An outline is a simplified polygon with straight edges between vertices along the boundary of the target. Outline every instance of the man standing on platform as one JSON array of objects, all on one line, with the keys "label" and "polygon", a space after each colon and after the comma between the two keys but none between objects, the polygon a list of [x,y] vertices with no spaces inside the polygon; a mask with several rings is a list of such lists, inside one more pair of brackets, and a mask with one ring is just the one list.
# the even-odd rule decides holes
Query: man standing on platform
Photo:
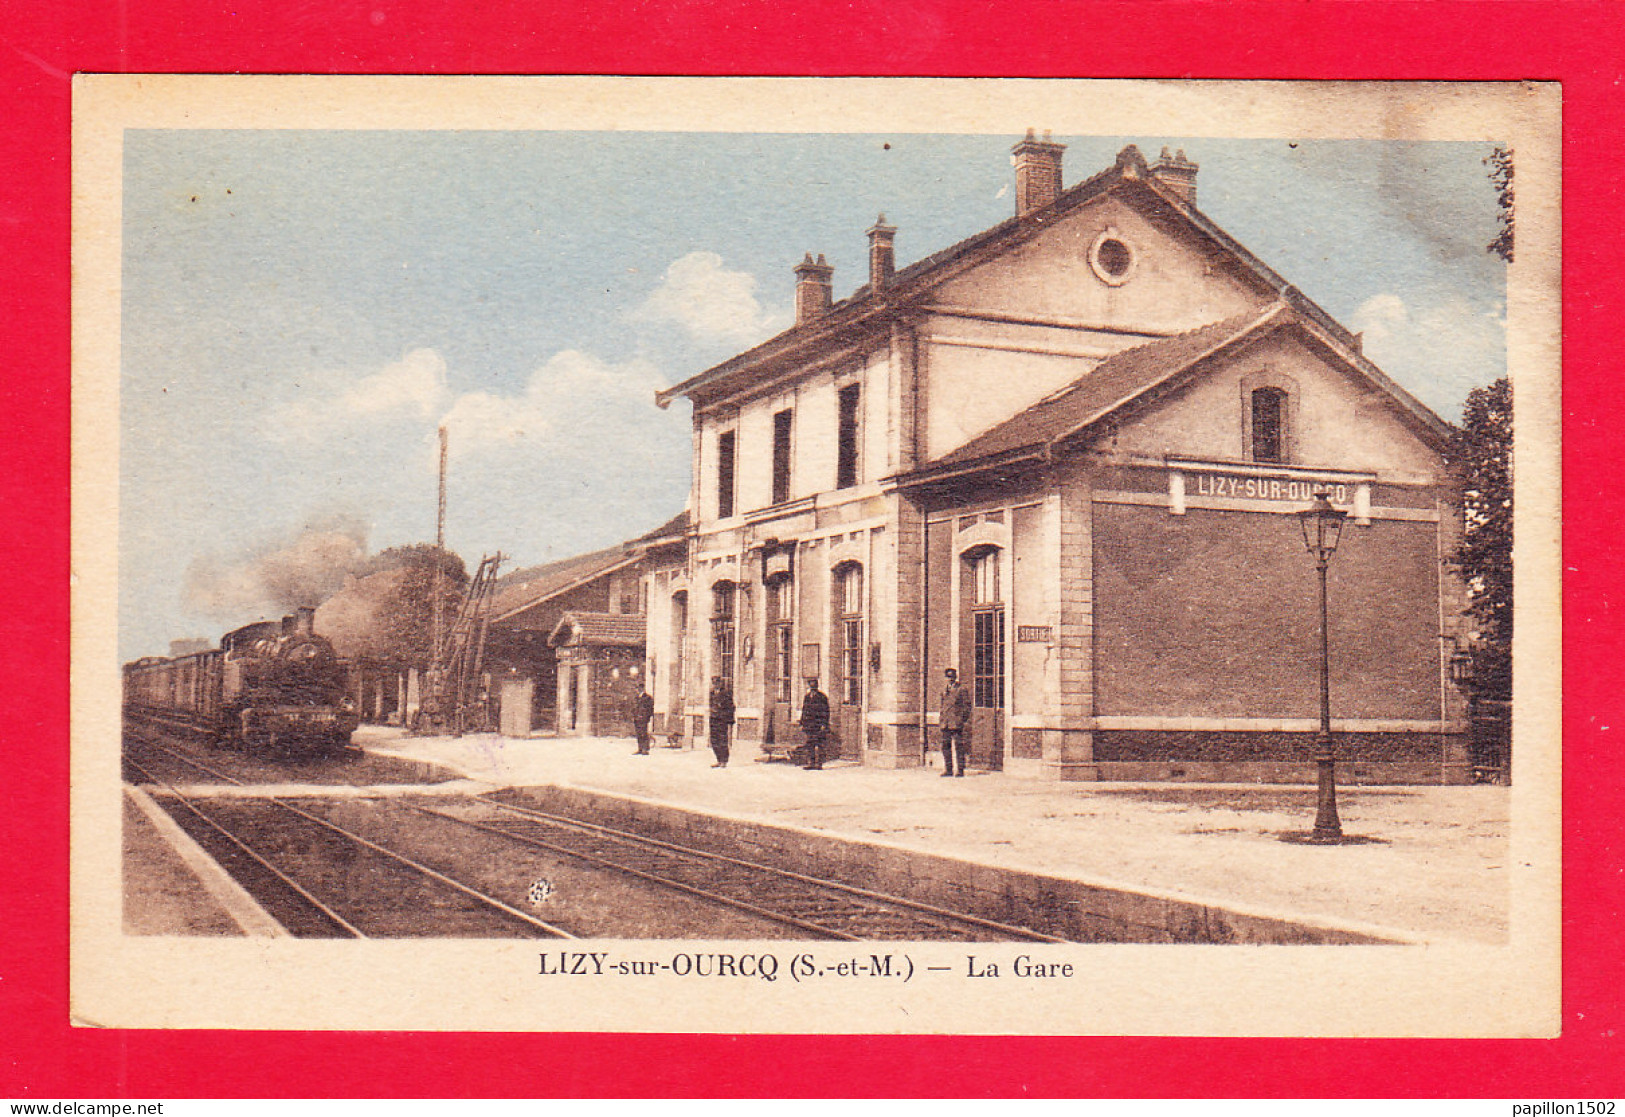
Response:
[{"label": "man standing on platform", "polygon": [[655,706],[653,697],[644,688],[635,700],[633,706],[633,720],[637,744],[636,755],[649,755],[651,741],[650,728]]},{"label": "man standing on platform", "polygon": [[945,670],[946,682],[940,709],[939,722],[945,770],[942,777],[958,776],[963,777],[965,773],[966,751],[965,730],[971,715],[972,699],[968,688],[959,683],[956,669],[950,668]]},{"label": "man standing on platform", "polygon": [[709,705],[709,733],[710,745],[716,758],[713,768],[727,767],[730,753],[730,732],[735,719],[735,708],[732,695],[721,676],[713,677]]},{"label": "man standing on platform", "polygon": [[808,688],[802,705],[799,722],[806,739],[807,761],[804,767],[809,770],[821,770],[829,732],[830,712],[828,697],[819,689],[817,677],[811,677],[806,680]]}]

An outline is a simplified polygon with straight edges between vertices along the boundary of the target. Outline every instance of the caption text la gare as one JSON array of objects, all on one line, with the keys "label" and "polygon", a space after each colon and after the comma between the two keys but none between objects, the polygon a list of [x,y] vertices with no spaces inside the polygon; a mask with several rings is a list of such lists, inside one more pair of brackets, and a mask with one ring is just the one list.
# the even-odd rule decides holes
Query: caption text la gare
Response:
[{"label": "caption text la gare", "polygon": [[[1069,978],[1075,976],[1072,962],[1046,963],[1033,960],[1029,955],[1018,955],[1011,966],[1011,975],[1020,978]],[[975,955],[967,955],[967,976],[973,978],[996,978],[1000,976],[1000,965],[995,962],[978,962]]]}]

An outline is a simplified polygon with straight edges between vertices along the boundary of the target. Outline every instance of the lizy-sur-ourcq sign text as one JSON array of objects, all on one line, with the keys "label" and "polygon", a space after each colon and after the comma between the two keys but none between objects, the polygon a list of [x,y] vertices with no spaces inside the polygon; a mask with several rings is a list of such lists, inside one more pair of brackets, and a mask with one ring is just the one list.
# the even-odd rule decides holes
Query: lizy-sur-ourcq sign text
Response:
[{"label": "lizy-sur-ourcq sign text", "polygon": [[1293,480],[1277,478],[1246,477],[1199,473],[1194,475],[1193,495],[1247,499],[1275,500],[1306,503],[1312,501],[1317,490],[1326,489],[1333,504],[1347,504],[1351,498],[1350,486],[1346,484],[1308,480]]}]

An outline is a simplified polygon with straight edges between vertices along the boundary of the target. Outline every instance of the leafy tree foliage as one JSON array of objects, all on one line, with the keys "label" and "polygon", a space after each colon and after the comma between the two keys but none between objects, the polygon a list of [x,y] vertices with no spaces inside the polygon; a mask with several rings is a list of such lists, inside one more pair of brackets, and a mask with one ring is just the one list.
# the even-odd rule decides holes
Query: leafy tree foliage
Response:
[{"label": "leafy tree foliage", "polygon": [[425,668],[431,660],[436,566],[440,568],[439,591],[448,628],[460,609],[468,580],[465,564],[458,555],[424,543],[390,548],[369,560],[355,581],[326,602],[318,616],[319,629],[329,636],[342,654],[382,659]]},{"label": "leafy tree foliage", "polygon": [[1497,192],[1499,231],[1496,237],[1486,246],[1486,250],[1498,256],[1507,263],[1513,262],[1515,217],[1514,206],[1514,156],[1510,149],[1498,146],[1483,162],[1490,168],[1490,176]]},{"label": "leafy tree foliage", "polygon": [[1465,535],[1455,557],[1469,591],[1469,612],[1478,634],[1471,647],[1474,680],[1471,688],[1477,698],[1506,700],[1511,698],[1511,647],[1513,635],[1513,590],[1512,389],[1505,376],[1489,386],[1472,390],[1467,399],[1461,424],[1452,437],[1451,458],[1457,472]]},{"label": "leafy tree foliage", "polygon": [[416,543],[388,548],[368,560],[363,570],[357,572],[359,577],[378,572],[403,568],[428,571],[431,576],[438,557],[444,577],[459,587],[467,586],[468,578],[464,561],[456,554],[430,543]]}]

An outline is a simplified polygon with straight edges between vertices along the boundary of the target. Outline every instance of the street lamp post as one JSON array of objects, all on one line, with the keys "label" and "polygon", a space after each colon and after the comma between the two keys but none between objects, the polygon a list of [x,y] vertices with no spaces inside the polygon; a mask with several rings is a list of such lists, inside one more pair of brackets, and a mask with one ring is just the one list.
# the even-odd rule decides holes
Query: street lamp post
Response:
[{"label": "street lamp post", "polygon": [[1330,704],[1327,575],[1330,558],[1337,548],[1342,528],[1349,513],[1331,506],[1328,490],[1320,489],[1315,492],[1313,505],[1297,514],[1306,548],[1315,557],[1319,580],[1320,629],[1320,726],[1317,736],[1315,758],[1318,770],[1316,819],[1310,840],[1324,842],[1341,841],[1342,832],[1336,804],[1335,761],[1331,731]]}]

